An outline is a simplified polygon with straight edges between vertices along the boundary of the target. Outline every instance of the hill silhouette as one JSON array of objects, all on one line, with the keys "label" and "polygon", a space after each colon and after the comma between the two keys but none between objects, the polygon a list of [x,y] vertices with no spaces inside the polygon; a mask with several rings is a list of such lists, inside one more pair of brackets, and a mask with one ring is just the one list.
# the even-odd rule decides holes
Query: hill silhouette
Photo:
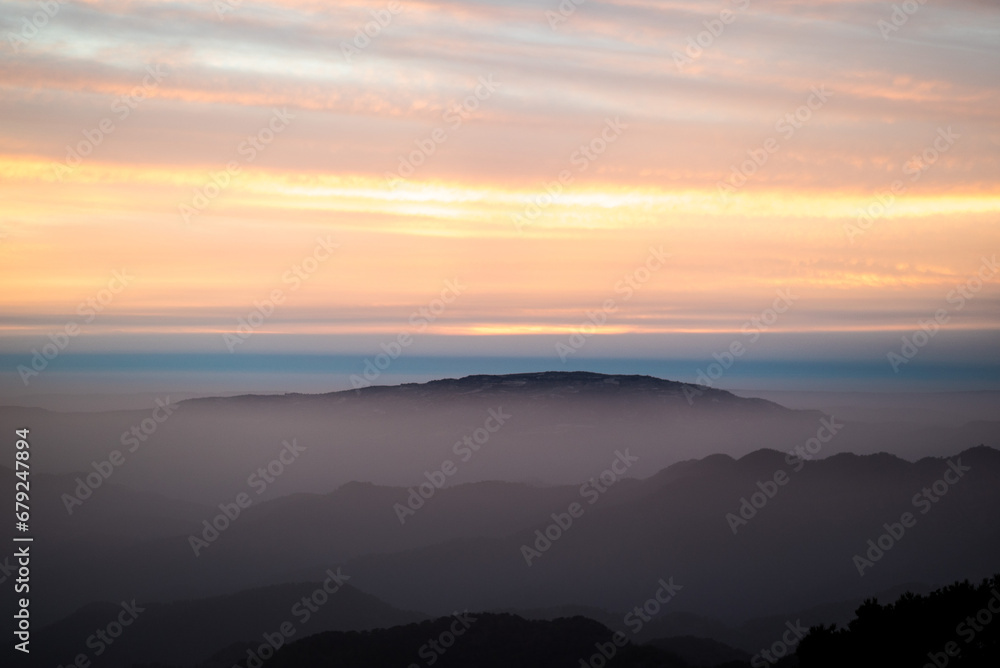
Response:
[{"label": "hill silhouette", "polygon": [[[327,630],[357,630],[396,626],[425,618],[422,614],[395,609],[345,583],[321,605],[314,605],[315,611],[300,602],[322,587],[322,582],[278,585],[248,590],[236,594],[203,599],[161,603],[138,601],[136,618],[121,635],[102,650],[99,659],[102,668],[127,668],[150,661],[153,656],[164,665],[191,666],[204,662],[224,648],[229,649],[221,654],[234,661],[242,656],[245,648],[260,642],[265,634],[276,632],[285,622],[293,625],[296,639]],[[93,603],[57,622],[41,628],[32,647],[32,659],[39,665],[69,665],[80,652],[92,657],[103,642],[94,632],[116,620],[123,606],[112,603]]]},{"label": "hill silhouette", "polygon": [[443,668],[509,668],[578,668],[582,665],[605,665],[611,668],[684,668],[688,665],[675,656],[654,647],[633,645],[620,635],[621,644],[615,644],[613,633],[593,620],[580,617],[543,621],[530,621],[513,615],[499,614],[461,614],[401,627],[357,633],[323,633],[292,644],[279,650],[266,664],[271,668],[396,668],[416,665]]},{"label": "hill silhouette", "polygon": [[886,666],[922,666],[968,668],[994,668],[1000,665],[1000,573],[975,585],[966,580],[922,595],[906,593],[893,603],[880,604],[875,600],[868,600],[856,610],[855,616],[845,628],[823,625],[812,628],[799,645],[797,655],[802,668],[837,668],[848,665],[864,668],[882,668]]}]

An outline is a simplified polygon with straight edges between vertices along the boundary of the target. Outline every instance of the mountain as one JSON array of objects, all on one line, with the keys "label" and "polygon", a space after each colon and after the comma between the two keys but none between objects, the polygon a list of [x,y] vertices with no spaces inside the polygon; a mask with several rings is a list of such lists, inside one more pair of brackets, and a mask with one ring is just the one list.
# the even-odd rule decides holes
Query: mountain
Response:
[{"label": "mountain", "polygon": [[[125,463],[114,468],[108,481],[213,506],[242,491],[260,492],[260,500],[302,492],[324,493],[349,482],[362,481],[402,487],[419,484],[449,460],[457,467],[448,484],[494,480],[543,484],[574,484],[601,471],[619,446],[627,444],[640,458],[630,475],[640,477],[687,458],[720,451],[738,455],[779,442],[798,445],[815,432],[821,415],[811,411],[792,411],[759,399],[742,399],[730,393],[644,376],[554,372],[503,376],[484,376],[311,395],[300,394],[191,399],[163,407],[152,403],[149,410],[102,413],[59,413],[31,410],[33,436],[46,446],[33,454],[33,465],[45,473],[87,473],[119,451]],[[249,476],[279,457],[284,444],[294,441],[303,451],[271,484],[250,489]],[[0,409],[0,426],[23,426],[23,409]]]},{"label": "mountain", "polygon": [[[423,619],[424,615],[395,609],[347,584],[340,585],[335,593],[325,593],[338,586],[331,581],[326,590],[322,582],[291,584],[252,589],[228,596],[163,603],[127,600],[121,603],[94,603],[84,607],[64,619],[40,629],[34,639],[32,655],[36,665],[70,665],[81,652],[105,668],[126,668],[155,659],[160,663],[173,666],[191,666],[202,663],[222,651],[232,662],[245,658],[246,652],[285,628],[294,630],[287,638],[296,640],[323,631],[362,630],[396,626]],[[118,638],[106,632],[103,637],[97,633],[122,619],[128,623]],[[304,600],[324,602],[309,605]]]},{"label": "mountain", "polygon": [[708,667],[733,664],[742,666],[748,664],[751,657],[747,652],[733,648],[714,640],[689,636],[668,637],[646,643],[677,657],[690,666]]},{"label": "mountain", "polygon": [[[128,636],[153,648],[185,633],[202,640],[159,652],[165,663],[231,665],[287,608],[285,596],[337,568],[349,577],[356,605],[317,627],[343,631],[404,623],[461,610],[515,613],[539,622],[583,615],[639,644],[655,641],[682,658],[730,659],[726,649],[684,641],[681,636],[709,639],[752,654],[782,638],[788,624],[844,622],[860,601],[915,582],[930,586],[1000,571],[1000,450],[968,442],[972,434],[989,434],[991,423],[925,430],[928,440],[905,445],[911,455],[930,446],[947,456],[904,457],[888,452],[852,454],[840,450],[886,425],[850,424],[830,416],[651,377],[569,373],[539,373],[465,378],[319,395],[252,396],[159,403],[152,410],[79,415],[0,409],[0,423],[26,414],[31,431],[32,623],[82,644],[122,601],[149,610]],[[209,627],[222,616],[229,620],[219,638],[187,630],[193,619]],[[11,548],[0,554],[0,584],[16,573]],[[124,664],[143,657],[123,639],[115,650]],[[66,662],[74,650],[53,640],[54,662]],[[13,470],[0,467],[0,476],[13,488]],[[158,619],[156,630],[140,632],[147,619]]]},{"label": "mountain", "polygon": [[[635,642],[657,644],[665,649],[675,639],[674,653],[691,663],[696,663],[697,649],[703,645],[709,651],[720,647],[720,664],[742,657],[744,662],[768,648],[788,629],[788,624],[807,628],[831,623],[845,626],[865,599],[857,598],[826,603],[798,611],[788,611],[780,615],[751,619],[739,625],[729,625],[716,618],[685,612],[662,612],[632,635]],[[506,611],[528,619],[553,620],[561,617],[582,616],[599,622],[610,629],[631,630],[623,625],[623,614],[588,606],[565,605],[545,608]],[[905,593],[923,594],[931,591],[931,587],[918,583],[910,583],[879,592],[870,598],[879,601],[894,601]],[[691,645],[691,654],[685,652],[687,644]]]},{"label": "mountain", "polygon": [[[483,482],[441,489],[401,525],[393,504],[407,504],[408,490],[351,482],[326,495],[298,494],[252,505],[228,524],[218,537],[194,554],[190,537],[202,539],[207,531],[204,521],[220,516],[220,509],[162,498],[108,483],[69,516],[58,496],[64,488],[70,489],[74,476],[41,476],[38,481],[37,537],[64,549],[40,552],[36,562],[52,573],[36,585],[43,602],[35,612],[41,619],[50,621],[100,597],[140,597],[144,600],[203,596],[235,592],[255,585],[311,580],[329,567],[363,556],[426,547],[469,536],[503,537],[532,523],[546,507],[564,505],[578,495],[578,487],[536,487],[517,483]],[[621,493],[638,487],[638,481],[623,481]],[[81,568],[94,576],[85,580],[76,576]],[[71,553],[73,568],[67,565]]]},{"label": "mountain", "polygon": [[[253,492],[255,501],[304,492],[324,493],[349,482],[363,481],[386,486],[417,486],[450,460],[455,467],[446,484],[497,480],[538,484],[575,484],[603,470],[616,449],[627,445],[638,458],[629,475],[644,478],[680,461],[716,454],[740,457],[765,447],[785,452],[814,439],[825,416],[816,411],[791,410],[768,401],[742,398],[726,391],[639,375],[610,375],[581,372],[546,372],[495,376],[485,375],[311,395],[297,394],[191,399],[171,404],[168,395],[150,403],[149,409],[98,413],[58,413],[36,409],[0,408],[0,428],[32,427],[32,436],[46,445],[33,453],[33,467],[42,472],[56,474],[90,473],[117,452],[125,462],[114,468],[107,481],[214,507],[241,492]],[[981,422],[950,427],[930,427],[907,423],[844,423],[844,427],[822,447],[822,454],[890,452],[908,459],[946,454],[982,443],[1000,448],[1000,422]],[[301,448],[300,455],[266,486],[251,482],[253,474],[273,462],[291,441]]]},{"label": "mountain", "polygon": [[644,375],[607,374],[578,371],[549,371],[498,375],[482,374],[389,386],[370,385],[356,389],[322,394],[307,394],[291,393],[276,397],[272,395],[245,395],[188,399],[185,403],[212,404],[239,402],[266,402],[271,399],[278,398],[297,403],[355,396],[363,399],[380,398],[396,399],[404,397],[436,404],[445,399],[476,394],[494,397],[518,397],[527,395],[537,399],[589,396],[604,400],[623,397],[644,398],[656,397],[671,402],[682,400],[688,404],[685,391],[692,392],[695,400],[705,398],[710,402],[723,401],[783,410],[778,404],[760,399],[742,399],[726,391]]},{"label": "mountain", "polygon": [[[550,372],[461,378],[312,395],[298,394],[191,399],[172,404],[165,395],[147,409],[101,413],[57,413],[33,409],[0,408],[0,428],[31,426],[33,437],[47,446],[33,453],[33,465],[43,473],[88,474],[117,452],[125,462],[114,468],[107,481],[214,507],[241,492],[252,492],[256,501],[303,492],[324,493],[349,482],[363,481],[386,486],[417,486],[450,461],[454,468],[447,485],[493,480],[539,484],[575,484],[602,471],[616,450],[626,444],[639,459],[629,472],[632,477],[647,477],[674,463],[714,453],[740,457],[764,447],[786,452],[815,438],[824,416],[817,411],[791,410],[765,400],[741,398],[729,392],[645,376],[566,372]],[[963,426],[927,428],[905,423],[843,423],[844,427],[822,447],[822,454],[890,452],[908,458],[945,454],[981,443],[1000,447],[1000,422],[980,422]],[[271,464],[293,441],[301,454],[266,485],[251,481],[254,473]]]},{"label": "mountain", "polygon": [[[402,524],[394,506],[407,503],[408,490],[353,482],[325,495],[302,494],[251,504],[195,556],[191,540],[205,536],[206,526],[194,516],[179,533],[162,533],[126,544],[97,535],[64,541],[61,550],[40,552],[36,561],[48,574],[37,585],[40,594],[39,619],[53,620],[88,602],[107,599],[174,600],[235,592],[268,584],[311,581],[331,567],[342,566],[355,585],[396,607],[441,615],[455,609],[512,610],[577,605],[616,611],[616,629],[624,627],[624,614],[655,595],[659,580],[673,578],[682,588],[660,614],[682,613],[734,627],[757,618],[772,618],[751,637],[763,643],[784,624],[781,614],[875,595],[906,582],[940,583],[995,571],[1000,537],[1000,451],[978,446],[946,459],[931,458],[912,463],[890,455],[843,455],[799,462],[775,451],[758,451],[736,460],[722,454],[676,464],[644,480],[623,479],[598,489],[599,477],[582,485],[546,487],[494,481],[440,488]],[[855,559],[907,511],[919,519],[885,556],[859,574]],[[969,469],[939,502],[914,505],[913,497],[951,471],[949,460]],[[682,634],[713,637],[748,650],[760,648],[714,632],[700,622]],[[766,502],[744,523],[732,524],[749,498]],[[542,547],[537,531],[560,535],[527,564],[524,550]],[[582,511],[566,531],[552,525],[574,504]],[[788,478],[782,486],[772,482],[779,470]],[[676,633],[645,634],[647,640]],[[95,505],[79,509],[82,519]]]},{"label": "mountain", "polygon": [[[905,582],[942,583],[962,577],[986,575],[996,569],[1000,545],[1000,452],[979,446],[947,459],[928,458],[913,464],[889,455],[842,455],[790,465],[782,453],[762,451],[743,458],[713,457],[672,467],[617,496],[613,486],[592,505],[577,496],[585,511],[567,530],[553,525],[568,506],[541,508],[535,523],[505,538],[469,537],[425,548],[358,558],[343,564],[376,594],[395,604],[437,612],[458,607],[489,609],[545,607],[570,603],[627,611],[654,596],[660,580],[672,577],[682,587],[668,609],[718,617],[728,624],[873,594]],[[899,523],[905,512],[916,521],[899,539],[891,539],[891,549],[865,565],[870,544]],[[951,463],[969,469],[934,502],[921,495],[954,474]],[[751,497],[762,503],[760,508],[745,507]],[[784,486],[773,482],[778,472],[783,473]],[[554,540],[539,538],[547,530]]]},{"label": "mountain", "polygon": [[688,665],[676,657],[654,647],[635,646],[623,639],[623,644],[616,644],[610,631],[596,622],[580,617],[543,621],[529,621],[513,615],[459,613],[453,616],[401,627],[361,633],[324,633],[291,644],[279,650],[266,664],[271,668],[305,668],[333,666],[340,668],[398,668],[402,666],[436,666],[440,668],[505,668],[511,666],[522,668],[578,668],[582,665],[605,666],[612,668],[683,668]]}]

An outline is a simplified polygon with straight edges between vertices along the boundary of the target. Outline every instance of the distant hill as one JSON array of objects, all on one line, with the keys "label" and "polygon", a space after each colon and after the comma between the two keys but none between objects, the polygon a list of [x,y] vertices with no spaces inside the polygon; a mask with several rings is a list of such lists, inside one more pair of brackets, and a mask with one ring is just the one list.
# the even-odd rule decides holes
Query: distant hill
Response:
[{"label": "distant hill", "polygon": [[[946,457],[905,457],[885,452],[839,452],[867,427],[713,390],[688,403],[689,385],[643,376],[607,376],[585,372],[483,376],[329,394],[183,401],[166,420],[154,421],[146,411],[64,415],[31,409],[32,449],[32,620],[40,636],[53,624],[52,661],[64,665],[120,602],[136,600],[150,611],[116,647],[123,665],[147,656],[138,647],[162,647],[163,664],[231,666],[289,607],[286,596],[338,566],[352,579],[320,629],[346,631],[397,625],[468,609],[522,614],[539,623],[582,614],[613,631],[626,630],[631,610],[656,609],[629,638],[637,643],[657,642],[674,654],[669,661],[730,659],[729,649],[677,639],[690,635],[753,654],[781,637],[787,623],[844,623],[860,601],[916,582],[928,587],[1000,571],[1000,451],[985,444],[970,448],[968,430],[926,430]],[[190,542],[240,494],[251,501],[196,553]],[[150,435],[115,468],[106,462],[138,424]],[[899,523],[906,512],[916,519],[884,549],[872,545]],[[80,495],[81,480],[98,481],[85,500],[67,506],[69,495]],[[3,582],[14,572],[9,541],[0,559]],[[654,600],[666,580],[679,586],[667,605]],[[223,629],[218,638],[191,629],[194,622]],[[278,458],[291,441],[301,446],[292,460]],[[13,489],[13,470],[0,465],[0,474]],[[187,633],[193,640],[182,648],[168,644]],[[141,631],[147,619],[159,620],[153,630]],[[0,408],[0,423],[16,413]]]},{"label": "distant hill", "polygon": [[274,634],[287,622],[294,627],[296,640],[311,634],[333,630],[361,630],[397,626],[425,618],[422,614],[398,610],[346,584],[313,609],[301,603],[303,597],[312,597],[322,583],[303,583],[266,587],[214,598],[163,603],[149,602],[141,599],[135,604],[141,609],[118,639],[106,644],[95,632],[116,621],[123,610],[120,603],[97,603],[88,605],[66,618],[38,630],[32,645],[32,659],[39,665],[68,665],[82,652],[104,668],[127,668],[156,659],[161,665],[192,666],[204,662],[224,648],[232,661],[245,657],[245,650],[264,641],[264,634]]},{"label": "distant hill", "polygon": [[402,627],[359,633],[324,633],[291,644],[277,652],[266,664],[271,668],[397,668],[416,665],[443,668],[510,668],[578,668],[582,665],[605,665],[611,668],[685,668],[688,664],[668,653],[653,647],[614,644],[610,631],[592,620],[580,617],[543,621],[529,621],[513,615],[480,614],[448,617]]},{"label": "distant hill", "polygon": [[[582,497],[580,486],[541,487],[497,482],[460,485],[439,490],[403,525],[392,507],[406,499],[408,490],[354,483],[324,495],[297,495],[254,504],[197,558],[193,555],[188,534],[204,530],[197,520],[180,519],[186,530],[131,541],[88,535],[65,540],[40,528],[40,536],[62,549],[39,552],[36,563],[47,575],[38,581],[38,618],[52,621],[91,601],[139,597],[145,600],[173,600],[229,593],[269,584],[310,581],[332,565],[342,565],[355,586],[399,608],[440,615],[454,609],[513,610],[578,605],[615,611],[620,626],[623,614],[654,594],[658,579],[672,577],[684,588],[661,614],[683,613],[737,627],[752,619],[771,619],[751,637],[766,642],[772,627],[780,631],[787,613],[842,602],[835,620],[848,613],[855,602],[908,582],[938,584],[966,576],[980,577],[997,569],[1000,539],[1000,452],[983,446],[954,456],[972,470],[923,516],[911,498],[939,478],[949,466],[945,459],[926,459],[913,463],[888,455],[842,455],[803,463],[797,474],[781,452],[759,451],[737,460],[725,455],[678,463],[645,480],[623,480],[596,497]],[[860,576],[853,559],[906,511],[916,513],[920,522],[881,560]],[[575,501],[586,511],[528,567],[522,550]],[[780,470],[788,476],[788,482],[734,534],[729,518]],[[681,634],[713,637],[744,649],[754,648],[699,623]],[[98,526],[100,516],[96,503],[80,510],[82,526]]]},{"label": "distant hill", "polygon": [[667,380],[645,375],[630,375],[577,372],[551,371],[500,375],[477,375],[390,386],[375,385],[324,394],[246,395],[231,397],[189,399],[182,403],[213,404],[239,402],[271,403],[274,399],[297,403],[356,397],[363,399],[382,397],[395,399],[404,398],[436,402],[457,397],[475,395],[504,398],[520,398],[526,396],[536,399],[590,397],[604,400],[623,397],[656,398],[672,402],[705,403],[722,401],[773,410],[789,411],[776,403],[760,399],[743,399],[727,391],[704,386]]},{"label": "distant hill", "polygon": [[[355,480],[404,487],[424,482],[424,475],[451,459],[458,467],[448,484],[495,480],[541,484],[574,484],[601,471],[618,448],[626,444],[640,457],[630,475],[641,478],[680,460],[720,451],[739,456],[758,448],[787,442],[789,448],[815,433],[820,415],[813,411],[792,411],[761,399],[742,399],[728,392],[644,376],[553,372],[465,378],[310,395],[298,394],[192,399],[179,402],[169,417],[153,425],[153,409],[97,413],[58,413],[28,409],[0,408],[0,427],[30,424],[38,441],[47,445],[33,455],[33,465],[45,473],[85,473],[115,450],[123,451],[127,463],[115,470],[110,482],[212,506],[246,488],[247,476],[277,456],[283,442],[294,439],[305,448],[300,466],[290,465],[277,482],[263,491],[262,499],[302,492],[324,493]],[[481,439],[492,409],[509,416],[497,430],[491,421],[488,439],[475,451],[454,446],[474,434]],[[144,421],[151,432],[133,453],[122,444]]]},{"label": "distant hill", "polygon": [[[739,625],[730,625],[717,618],[686,612],[665,611],[659,614],[632,636],[634,642],[659,644],[666,649],[671,641],[677,640],[679,644],[674,653],[680,656],[695,656],[685,654],[686,643],[693,643],[691,651],[698,651],[699,644],[688,640],[711,641],[704,645],[709,648],[717,646],[731,649],[747,660],[753,655],[771,646],[778,635],[783,634],[789,622],[808,627],[834,623],[845,626],[864,599],[856,598],[817,605],[803,610],[787,611],[780,615],[751,619]],[[624,615],[594,607],[574,605],[553,606],[555,607],[507,611],[528,619],[541,619],[550,620],[562,617],[583,616],[599,622],[610,629],[629,630],[622,625]],[[932,588],[919,583],[908,583],[873,595],[874,600],[889,602],[908,592],[921,594],[929,592]],[[725,649],[721,662],[732,660]]]},{"label": "distant hill", "polygon": [[[943,583],[968,574],[980,577],[997,569],[1000,541],[1000,451],[976,447],[953,457],[972,469],[937,503],[915,507],[913,497],[942,477],[950,467],[946,459],[925,459],[913,464],[889,455],[845,455],[804,463],[797,474],[782,453],[762,451],[739,460],[718,456],[676,465],[630,489],[609,489],[575,524],[528,566],[521,548],[538,544],[538,531],[553,523],[552,512],[565,512],[565,505],[541,509],[534,523],[508,537],[463,539],[393,554],[365,556],[344,564],[374,593],[404,607],[427,609],[425,601],[436,601],[435,614],[452,607],[501,608],[533,608],[573,603],[626,611],[652,596],[659,578],[672,576],[686,588],[670,604],[671,611],[691,612],[735,622],[878,593],[904,582]],[[884,558],[860,574],[853,559],[907,511],[920,519]],[[781,470],[789,479],[747,521],[738,516],[741,505]],[[739,518],[735,534],[729,516]]]},{"label": "distant hill", "polygon": [[[737,458],[764,447],[786,452],[815,436],[823,416],[817,411],[788,409],[766,400],[742,398],[727,391],[646,376],[556,371],[505,375],[479,375],[394,386],[376,386],[323,394],[252,395],[179,401],[165,421],[153,422],[154,409],[87,413],[63,413],[0,406],[0,429],[31,427],[33,436],[46,446],[33,454],[33,464],[40,473],[83,474],[118,449],[127,459],[108,482],[213,506],[247,488],[247,476],[276,457],[284,441],[294,439],[305,448],[299,466],[293,465],[261,493],[260,500],[302,492],[325,493],[349,482],[362,481],[389,486],[416,486],[448,459],[458,466],[447,484],[496,480],[537,484],[575,484],[601,471],[614,450],[627,445],[639,458],[629,475],[644,478],[680,461],[721,453]],[[981,422],[951,428],[902,423],[850,423],[822,447],[821,457],[847,451],[862,454],[884,451],[909,459],[951,453],[981,443],[1000,448],[1000,422]],[[456,444],[483,431],[491,409],[511,416],[475,450],[456,451]],[[133,429],[149,429],[134,452]]]},{"label": "distant hill", "polygon": [[747,652],[733,648],[714,640],[689,636],[679,636],[652,641],[648,644],[679,658],[689,666],[710,667],[728,665],[748,665],[751,657]]}]

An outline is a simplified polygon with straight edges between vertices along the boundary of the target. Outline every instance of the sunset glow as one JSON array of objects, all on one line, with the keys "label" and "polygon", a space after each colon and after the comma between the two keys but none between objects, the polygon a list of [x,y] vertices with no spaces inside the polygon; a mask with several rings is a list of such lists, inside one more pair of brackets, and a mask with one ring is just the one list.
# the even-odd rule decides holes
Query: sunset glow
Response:
[{"label": "sunset glow", "polygon": [[[886,29],[892,3],[806,1],[586,1],[568,12],[557,3],[421,2],[66,2],[34,32],[21,20],[37,11],[36,3],[3,1],[0,8],[5,45],[0,61],[0,182],[2,189],[0,351],[14,359],[29,353],[122,269],[135,277],[76,338],[73,351],[190,350],[228,354],[222,337],[275,288],[288,297],[256,332],[255,352],[284,350],[298,336],[303,350],[362,355],[377,348],[377,337],[398,331],[451,280],[468,287],[423,333],[430,337],[472,337],[469,353],[501,356],[515,351],[504,339],[548,337],[534,355],[571,333],[657,250],[670,258],[619,302],[598,336],[658,335],[663,357],[672,356],[671,334],[735,332],[784,288],[798,295],[795,306],[770,332],[890,333],[911,330],[994,258],[1000,242],[999,12],[990,2],[926,3],[902,25]],[[989,276],[944,329],[980,332],[994,343],[1000,328],[999,281]],[[320,238],[337,249],[291,287],[284,274],[311,257]],[[731,13],[718,36],[708,31],[723,9]]]}]

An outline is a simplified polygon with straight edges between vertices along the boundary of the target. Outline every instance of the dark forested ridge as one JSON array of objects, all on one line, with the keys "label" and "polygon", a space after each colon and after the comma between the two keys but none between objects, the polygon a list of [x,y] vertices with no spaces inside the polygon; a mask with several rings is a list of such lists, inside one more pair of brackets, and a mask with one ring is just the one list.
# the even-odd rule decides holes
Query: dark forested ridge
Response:
[{"label": "dark forested ridge", "polygon": [[769,665],[808,668],[863,668],[924,667],[995,668],[1000,665],[1000,601],[1000,573],[975,585],[965,580],[923,595],[905,593],[893,603],[880,604],[874,599],[865,600],[846,629],[827,624],[811,628],[793,655],[782,658],[764,652],[751,656],[719,643],[687,636],[663,638],[644,644],[582,616],[552,620],[526,620],[515,615],[458,613],[453,616],[386,629],[358,632],[326,632],[286,645],[260,662],[249,657],[259,657],[260,648],[247,648],[237,668],[314,668],[333,666],[340,668],[421,668],[426,665],[453,668],[516,666],[526,668],[683,668],[688,667],[763,668]]},{"label": "dark forested ridge", "polygon": [[[626,668],[684,668],[689,665],[674,655],[654,647],[634,645],[621,633],[615,634],[597,622],[582,617],[566,618],[549,621],[529,620],[510,614],[475,614],[459,613],[453,616],[394,628],[363,632],[329,632],[310,637],[280,650],[267,662],[268,668],[314,668],[333,666],[340,668],[409,668],[428,666],[443,668],[504,668],[515,666],[522,668],[577,668],[581,666],[602,666]],[[242,662],[240,668],[253,668],[255,664]]]},{"label": "dark forested ridge", "polygon": [[1000,665],[1000,573],[976,585],[965,581],[936,590],[925,596],[905,594],[894,603],[882,604],[871,598],[857,609],[855,618],[843,629],[835,625],[814,627],[801,642],[797,654],[802,668],[840,668],[844,666],[863,668],[883,668],[891,666],[914,666],[976,668],[995,668]]}]

